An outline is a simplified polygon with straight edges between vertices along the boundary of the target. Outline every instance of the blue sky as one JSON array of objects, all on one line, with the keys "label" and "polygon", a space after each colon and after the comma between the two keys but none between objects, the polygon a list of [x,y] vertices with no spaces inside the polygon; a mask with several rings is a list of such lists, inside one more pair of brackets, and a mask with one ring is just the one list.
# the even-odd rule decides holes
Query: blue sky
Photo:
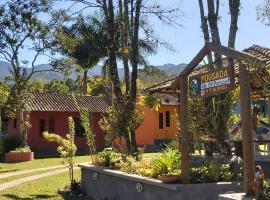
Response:
[{"label": "blue sky", "polygon": [[[200,27],[200,16],[198,2],[197,0],[184,0],[181,5],[186,16],[178,19],[178,22],[184,25],[184,28],[173,29],[168,27],[156,26],[161,38],[162,38],[170,42],[178,50],[175,53],[167,51],[166,49],[159,49],[158,54],[147,58],[152,65],[158,65],[168,63],[178,64],[181,63],[189,63],[190,61],[202,47],[204,43],[203,36]],[[256,7],[263,1],[261,0],[241,0],[241,13],[239,17],[238,25],[239,29],[237,33],[236,44],[236,49],[241,50],[250,46],[253,44],[258,44],[270,48],[270,28],[257,21]],[[229,28],[230,18],[228,14],[229,9],[227,4],[221,4],[220,11],[221,18],[219,23],[220,33],[222,44],[227,45]],[[223,0],[222,2],[228,2]]]},{"label": "blue sky", "polygon": [[[155,19],[150,18],[151,23],[155,29],[157,35],[165,41],[170,43],[177,50],[173,52],[163,48],[159,48],[156,55],[148,56],[147,60],[153,65],[160,65],[168,63],[178,64],[181,63],[188,63],[202,47],[204,43],[203,37],[200,27],[200,14],[197,0],[180,0],[176,1],[172,0],[158,0],[161,4],[167,7],[178,5],[180,5],[185,16],[177,18],[177,22],[183,25],[183,28],[174,28],[163,25]],[[256,7],[264,0],[242,0],[241,7],[241,13],[239,17],[238,27],[239,27],[236,40],[236,49],[241,50],[250,46],[253,44],[258,44],[266,47],[270,47],[270,28],[257,21]],[[222,44],[227,45],[230,17],[228,13],[229,9],[227,4],[227,0],[221,0],[220,14],[221,18],[219,22],[220,33]],[[44,63],[48,63],[47,57],[42,57],[38,60],[38,64]],[[32,57],[32,55],[28,52],[22,52],[22,57]],[[65,5],[62,3],[57,6],[61,7]]]}]

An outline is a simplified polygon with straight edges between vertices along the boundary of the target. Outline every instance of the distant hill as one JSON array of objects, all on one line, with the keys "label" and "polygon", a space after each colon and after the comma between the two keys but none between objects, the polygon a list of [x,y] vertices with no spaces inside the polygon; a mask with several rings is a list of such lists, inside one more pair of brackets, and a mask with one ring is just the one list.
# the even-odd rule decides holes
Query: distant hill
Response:
[{"label": "distant hill", "polygon": [[144,87],[150,86],[156,83],[158,83],[165,80],[169,78],[169,76],[165,71],[161,70],[154,66],[149,65],[147,66],[146,66],[142,69],[138,69],[138,78],[144,85]]},{"label": "distant hill", "polygon": [[[149,71],[144,71],[145,68],[141,69],[138,70],[139,73],[143,73],[138,75],[138,77],[156,76],[156,78],[160,75],[162,80],[165,77],[170,77],[178,74],[183,70],[186,65],[187,64],[182,63],[178,65],[176,65],[168,63],[163,65],[157,66],[151,66],[151,68],[145,69]],[[64,79],[64,75],[60,73],[56,72],[39,72],[41,73],[37,73],[32,77],[44,79],[45,80],[60,79]],[[10,66],[10,64],[6,62],[0,61],[0,80],[3,80],[6,76],[10,75],[11,64]],[[89,70],[88,76],[94,76],[101,75],[102,71],[102,66],[98,65],[93,68],[93,69]],[[51,69],[52,67],[51,65],[47,64],[42,64],[35,67],[39,70]],[[122,78],[124,75],[124,70],[121,68],[118,69],[119,73],[119,76]],[[76,71],[71,74],[71,77],[75,78],[77,75]],[[155,79],[155,77],[152,78]]]},{"label": "distant hill", "polygon": [[0,62],[0,80],[3,79],[10,74],[11,65],[8,63],[1,61]]},{"label": "distant hill", "polygon": [[155,66],[159,69],[166,72],[169,76],[177,75],[178,74],[184,69],[187,64],[183,63],[177,65],[168,63],[160,66]]}]

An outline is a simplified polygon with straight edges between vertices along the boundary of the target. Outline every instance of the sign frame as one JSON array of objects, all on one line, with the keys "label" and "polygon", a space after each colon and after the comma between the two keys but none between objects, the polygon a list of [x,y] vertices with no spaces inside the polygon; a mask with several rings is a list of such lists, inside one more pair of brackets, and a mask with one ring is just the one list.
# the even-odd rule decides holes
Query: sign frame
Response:
[{"label": "sign frame", "polygon": [[229,67],[223,67],[217,69],[211,70],[200,74],[194,75],[189,77],[188,85],[189,91],[189,96],[192,98],[203,98],[219,94],[226,93],[234,89],[235,88],[235,84],[234,73]]}]

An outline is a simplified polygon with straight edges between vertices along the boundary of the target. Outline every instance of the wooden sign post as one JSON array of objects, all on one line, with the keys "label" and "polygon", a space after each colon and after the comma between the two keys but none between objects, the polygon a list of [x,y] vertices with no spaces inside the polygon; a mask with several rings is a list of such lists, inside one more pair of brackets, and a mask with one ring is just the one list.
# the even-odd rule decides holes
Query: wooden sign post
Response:
[{"label": "wooden sign post", "polygon": [[[242,59],[248,58],[254,61],[259,61],[256,57],[246,53],[238,51],[234,49],[212,43],[207,43],[198,53],[181,73],[176,78],[172,86],[180,89],[180,143],[179,145],[182,156],[181,157],[181,177],[183,183],[188,183],[190,175],[189,162],[189,155],[188,148],[189,144],[188,139],[188,99],[187,95],[193,98],[200,97],[205,97],[230,91],[234,86],[234,80],[233,73],[228,70],[232,67],[226,68],[222,68],[195,76],[189,76],[192,71],[203,59],[209,52],[216,52],[226,56],[232,59],[237,59],[241,62]],[[243,143],[244,176],[244,192],[247,194],[252,191],[251,182],[254,178],[254,156],[252,140],[252,132],[251,107],[250,96],[250,82],[248,73],[245,65],[241,64],[239,73],[240,77],[240,93],[241,111]]]}]

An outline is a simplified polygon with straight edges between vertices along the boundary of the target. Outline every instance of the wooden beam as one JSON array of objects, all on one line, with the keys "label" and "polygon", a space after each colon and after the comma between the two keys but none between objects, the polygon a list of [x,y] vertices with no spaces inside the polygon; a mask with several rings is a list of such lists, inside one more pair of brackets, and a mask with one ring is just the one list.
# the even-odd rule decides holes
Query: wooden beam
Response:
[{"label": "wooden beam", "polygon": [[203,47],[198,53],[192,60],[178,76],[176,77],[174,82],[172,82],[172,88],[178,88],[179,90],[179,85],[180,77],[186,75],[186,76],[190,74],[195,67],[200,63],[208,52],[209,52],[206,47]]},{"label": "wooden beam", "polygon": [[248,194],[252,191],[252,184],[251,184],[254,179],[255,171],[253,144],[252,125],[251,107],[250,92],[250,78],[249,74],[245,65],[240,62],[240,67],[239,71],[240,79],[240,93],[241,113],[241,117],[242,137],[243,153],[244,173],[244,191],[247,195]]},{"label": "wooden beam", "polygon": [[180,131],[180,139],[179,144],[181,155],[181,177],[182,183],[189,183],[190,179],[190,174],[189,155],[189,144],[188,125],[188,83],[187,76],[181,76],[180,81]]},{"label": "wooden beam", "polygon": [[234,58],[239,60],[248,58],[254,60],[262,61],[262,60],[252,55],[245,52],[239,51],[232,48],[227,47],[222,45],[218,45],[214,43],[207,43],[206,46],[207,50],[212,52],[216,52],[226,56],[226,57],[230,58]]},{"label": "wooden beam", "polygon": [[176,80],[172,82],[171,87],[174,88],[179,88],[179,84],[178,84],[180,80],[180,76],[187,75],[189,75],[192,71],[203,59],[209,52],[215,52],[228,57],[229,58],[233,58],[241,60],[250,59],[253,61],[260,62],[266,62],[250,54],[243,52],[235,50],[235,49],[213,43],[207,43],[192,60],[185,68],[175,79]]}]

